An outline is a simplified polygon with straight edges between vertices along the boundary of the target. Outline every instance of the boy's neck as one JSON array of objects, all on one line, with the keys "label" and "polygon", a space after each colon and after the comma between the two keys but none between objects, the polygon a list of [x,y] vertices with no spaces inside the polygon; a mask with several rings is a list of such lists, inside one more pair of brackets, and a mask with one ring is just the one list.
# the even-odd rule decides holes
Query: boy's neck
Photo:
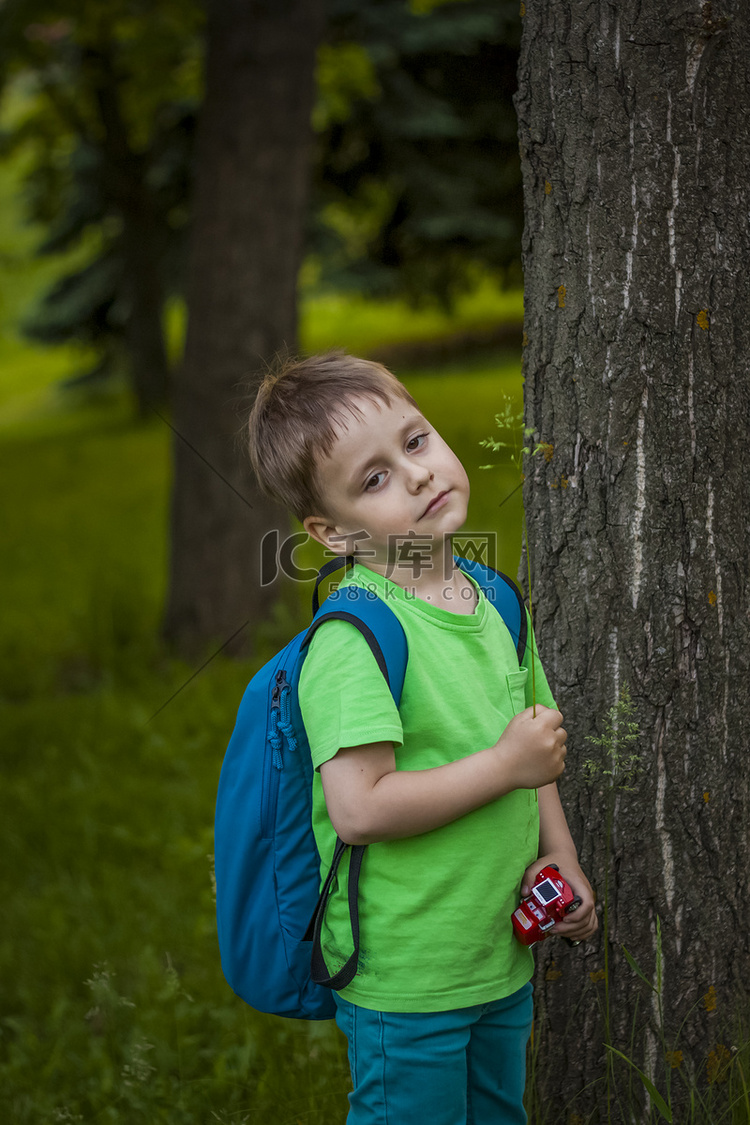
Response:
[{"label": "boy's neck", "polygon": [[474,594],[474,587],[454,562],[451,539],[447,536],[435,549],[420,552],[415,549],[411,556],[403,557],[388,562],[370,558],[355,560],[362,566],[388,579],[409,594],[440,608],[456,613],[469,614],[475,611],[476,597],[467,597],[467,587]]}]

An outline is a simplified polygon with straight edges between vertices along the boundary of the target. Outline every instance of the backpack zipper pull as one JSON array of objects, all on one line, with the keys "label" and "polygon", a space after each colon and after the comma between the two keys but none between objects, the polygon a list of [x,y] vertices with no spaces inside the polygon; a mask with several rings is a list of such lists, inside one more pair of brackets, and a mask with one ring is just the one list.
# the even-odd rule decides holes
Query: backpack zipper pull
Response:
[{"label": "backpack zipper pull", "polygon": [[276,673],[274,688],[272,688],[270,713],[271,727],[267,740],[273,751],[273,765],[278,770],[283,770],[282,747],[282,740],[283,726],[281,716],[281,702],[282,688],[286,683],[286,672],[282,670]]},{"label": "backpack zipper pull", "polygon": [[279,708],[281,694],[283,687],[288,686],[286,679],[286,673],[284,669],[280,669],[275,676],[275,682],[271,696],[271,707]]},{"label": "backpack zipper pull", "polygon": [[277,674],[277,682],[279,694],[279,715],[278,726],[287,740],[288,749],[292,752],[297,752],[297,741],[291,719],[291,686],[286,679],[286,675],[283,671]]}]

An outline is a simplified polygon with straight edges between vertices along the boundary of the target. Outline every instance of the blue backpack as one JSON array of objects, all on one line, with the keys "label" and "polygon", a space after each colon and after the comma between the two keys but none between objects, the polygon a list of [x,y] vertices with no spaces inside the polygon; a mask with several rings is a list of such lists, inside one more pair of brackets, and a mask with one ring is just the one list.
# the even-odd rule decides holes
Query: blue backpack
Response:
[{"label": "blue backpack", "polygon": [[[337,840],[326,881],[320,891],[320,860],[311,825],[313,765],[298,702],[299,674],[313,634],[329,619],[349,620],[366,638],[398,706],[407,663],[407,644],[401,623],[383,599],[356,585],[340,587],[318,607],[318,585],[333,571],[353,560],[341,557],[326,564],[319,573],[313,594],[313,622],[253,677],[244,694],[221,770],[215,817],[215,868],[218,935],[223,973],[233,990],[256,1010],[288,1017],[326,1020],[336,1014],[332,990],[344,988],[355,976],[359,953],[358,880],[366,845],[351,847]],[[344,965],[331,974],[322,955],[320,936],[328,898],[344,853],[349,852],[348,893],[353,952]],[[502,616],[516,644],[520,664],[526,647],[526,616],[521,594],[512,580],[479,562],[456,558],[457,566],[473,577]]]}]

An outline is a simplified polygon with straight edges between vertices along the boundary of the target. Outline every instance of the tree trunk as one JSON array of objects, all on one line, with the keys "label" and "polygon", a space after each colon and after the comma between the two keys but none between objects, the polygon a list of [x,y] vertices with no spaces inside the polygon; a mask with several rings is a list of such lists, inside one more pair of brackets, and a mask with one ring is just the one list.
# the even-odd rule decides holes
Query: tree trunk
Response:
[{"label": "tree trunk", "polygon": [[163,322],[164,304],[164,290],[162,276],[164,233],[154,213],[152,203],[144,191],[141,199],[134,198],[130,209],[123,212],[123,248],[129,310],[124,332],[133,389],[139,415],[144,418],[150,416],[150,407],[166,405],[169,388],[169,371]]},{"label": "tree trunk", "polygon": [[259,585],[260,539],[272,527],[286,528],[286,516],[257,491],[239,439],[243,390],[263,363],[296,346],[296,285],[302,255],[312,142],[311,121],[314,59],[323,24],[323,0],[215,0],[209,6],[207,86],[197,141],[197,178],[188,284],[188,325],[184,363],[174,393],[174,482],[172,504],[172,556],[165,633],[186,652],[193,652],[269,615],[273,591]]},{"label": "tree trunk", "polygon": [[[618,1059],[606,1083],[605,1041],[635,1060],[677,1104],[692,1065],[697,1086],[707,1081],[706,1058],[725,1059],[746,1001],[750,946],[750,662],[748,560],[750,556],[750,236],[750,21],[745,0],[668,0],[657,6],[634,0],[526,0],[517,99],[526,211],[525,422],[554,447],[551,459],[533,458],[524,484],[539,648],[571,738],[561,797],[608,926],[595,943],[573,950],[549,940],[538,953],[538,1040],[546,1122],[628,1120],[628,1081],[644,1106],[643,1085]],[[606,715],[627,685],[636,704],[642,769],[631,791],[615,788],[606,773],[587,781],[582,764],[589,757],[608,770],[611,759],[585,738],[602,733]],[[661,994],[661,1002],[625,961],[623,945]],[[662,964],[658,975],[658,920],[661,928]]]}]

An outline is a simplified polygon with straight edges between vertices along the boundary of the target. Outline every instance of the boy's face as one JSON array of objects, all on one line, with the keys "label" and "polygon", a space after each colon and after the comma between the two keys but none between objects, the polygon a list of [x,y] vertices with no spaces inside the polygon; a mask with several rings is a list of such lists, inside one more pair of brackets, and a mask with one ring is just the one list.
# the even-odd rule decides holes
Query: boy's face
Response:
[{"label": "boy's face", "polygon": [[375,565],[393,562],[404,536],[421,545],[428,542],[433,550],[442,549],[445,537],[457,531],[466,520],[469,492],[468,476],[458,458],[416,408],[404,399],[392,398],[386,403],[359,396],[353,400],[362,417],[347,414],[345,425],[339,425],[337,438],[330,456],[321,458],[317,467],[319,487],[328,511],[304,520],[306,532],[337,554],[356,554]]}]

